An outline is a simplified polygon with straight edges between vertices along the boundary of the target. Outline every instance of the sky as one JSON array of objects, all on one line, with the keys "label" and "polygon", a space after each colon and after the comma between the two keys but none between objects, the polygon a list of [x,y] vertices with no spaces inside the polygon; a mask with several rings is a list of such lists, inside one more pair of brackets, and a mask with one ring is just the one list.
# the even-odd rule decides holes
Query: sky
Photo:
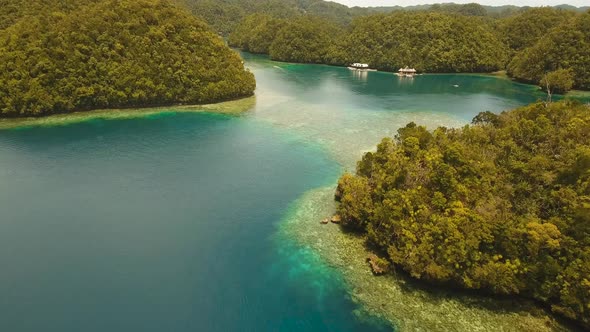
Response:
[{"label": "sky", "polygon": [[590,0],[520,0],[516,1],[504,0],[466,0],[468,1],[460,0],[401,0],[332,0],[332,1],[344,4],[350,6],[360,6],[364,7],[371,6],[393,6],[397,5],[404,6],[423,4],[441,3],[446,2],[465,3],[476,2],[485,5],[491,5],[495,6],[506,5],[529,6],[552,6],[566,3],[567,4],[580,7],[585,6],[590,6]]}]

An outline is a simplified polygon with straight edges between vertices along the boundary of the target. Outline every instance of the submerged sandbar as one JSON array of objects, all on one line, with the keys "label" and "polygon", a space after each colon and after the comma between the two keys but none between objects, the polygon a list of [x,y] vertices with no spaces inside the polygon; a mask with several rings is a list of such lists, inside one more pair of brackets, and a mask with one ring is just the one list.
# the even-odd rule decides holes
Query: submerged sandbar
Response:
[{"label": "submerged sandbar", "polygon": [[59,114],[41,117],[13,118],[0,118],[0,129],[11,129],[44,126],[59,126],[99,119],[108,120],[127,119],[152,117],[168,113],[196,113],[203,112],[233,115],[239,115],[252,109],[256,103],[256,96],[251,96],[245,98],[211,104],[195,105],[186,105],[146,108],[112,109],[105,109]]}]

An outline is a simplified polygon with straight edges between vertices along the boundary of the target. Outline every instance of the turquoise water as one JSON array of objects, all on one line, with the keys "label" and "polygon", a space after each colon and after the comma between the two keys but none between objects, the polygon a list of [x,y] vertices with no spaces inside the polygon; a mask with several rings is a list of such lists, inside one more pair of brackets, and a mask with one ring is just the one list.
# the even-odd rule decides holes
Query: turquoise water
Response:
[{"label": "turquoise water", "polygon": [[383,72],[360,72],[332,66],[279,63],[257,55],[244,54],[247,64],[255,73],[257,81],[257,104],[250,116],[256,120],[268,122],[274,126],[296,133],[310,142],[323,144],[335,160],[351,170],[364,151],[371,150],[384,136],[394,136],[398,128],[412,121],[433,128],[440,126],[461,126],[469,123],[474,116],[483,111],[501,112],[544,99],[544,95],[534,86],[518,84],[506,79],[480,75],[424,75],[410,79]]},{"label": "turquoise water", "polygon": [[95,121],[62,127],[6,131],[0,133],[0,154],[2,161],[0,200],[2,219],[0,226],[0,291],[1,331],[246,331],[251,330],[312,331],[317,330],[350,331],[367,328],[349,316],[354,306],[344,298],[344,293],[337,283],[316,293],[312,279],[291,265],[272,240],[276,224],[286,207],[304,191],[334,179],[340,167],[323,155],[319,148],[307,145],[265,126],[235,118],[201,114],[179,114],[150,119],[114,121]]},{"label": "turquoise water", "polygon": [[0,331],[379,331],[387,325],[361,313],[359,305],[352,302],[338,270],[326,264],[319,253],[277,234],[277,229],[297,198],[315,188],[332,184],[344,169],[351,169],[362,152],[372,148],[382,136],[395,134],[396,129],[408,122],[453,126],[465,124],[481,110],[501,111],[542,98],[533,88],[490,77],[451,75],[420,76],[405,82],[390,74],[373,72],[363,75],[341,68],[277,63],[248,55],[246,61],[258,79],[257,106],[242,116],[232,117],[210,114],[164,112],[158,116],[121,120],[93,120],[69,125],[0,131],[0,295]]}]

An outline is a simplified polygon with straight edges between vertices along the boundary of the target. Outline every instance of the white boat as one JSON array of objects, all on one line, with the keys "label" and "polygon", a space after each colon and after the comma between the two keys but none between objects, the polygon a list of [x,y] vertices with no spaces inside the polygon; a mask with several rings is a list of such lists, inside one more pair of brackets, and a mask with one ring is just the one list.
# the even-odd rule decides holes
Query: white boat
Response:
[{"label": "white boat", "polygon": [[373,71],[376,69],[371,69],[368,64],[364,63],[353,63],[348,66],[348,69],[355,70],[362,70],[369,71]]}]

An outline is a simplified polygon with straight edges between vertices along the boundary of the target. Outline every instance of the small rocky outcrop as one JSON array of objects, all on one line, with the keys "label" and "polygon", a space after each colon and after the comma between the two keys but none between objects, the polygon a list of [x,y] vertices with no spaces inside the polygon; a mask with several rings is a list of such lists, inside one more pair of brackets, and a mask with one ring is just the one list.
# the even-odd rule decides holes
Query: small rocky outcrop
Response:
[{"label": "small rocky outcrop", "polygon": [[382,275],[386,273],[387,273],[390,267],[390,263],[386,260],[381,258],[374,254],[370,254],[366,259],[374,275]]}]

